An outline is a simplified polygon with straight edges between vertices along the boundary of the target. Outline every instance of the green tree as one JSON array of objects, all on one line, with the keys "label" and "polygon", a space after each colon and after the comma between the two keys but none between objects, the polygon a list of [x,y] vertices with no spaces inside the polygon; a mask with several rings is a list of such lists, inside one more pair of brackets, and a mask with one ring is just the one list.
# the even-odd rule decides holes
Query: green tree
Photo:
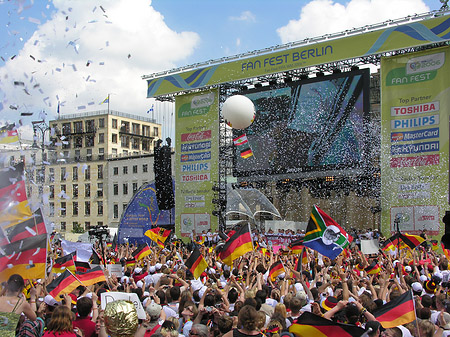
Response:
[{"label": "green tree", "polygon": [[85,232],[85,230],[79,223],[75,223],[72,230],[72,233],[76,233],[80,234]]}]

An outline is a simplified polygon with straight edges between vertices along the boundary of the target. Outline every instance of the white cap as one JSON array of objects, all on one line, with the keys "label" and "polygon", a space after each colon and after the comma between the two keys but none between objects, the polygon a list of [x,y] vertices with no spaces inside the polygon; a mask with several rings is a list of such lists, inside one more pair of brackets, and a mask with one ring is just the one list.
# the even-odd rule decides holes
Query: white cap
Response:
[{"label": "white cap", "polygon": [[405,266],[405,271],[409,273],[413,270],[412,269],[411,266]]},{"label": "white cap", "polygon": [[441,281],[443,278],[443,274],[441,272],[437,271],[434,273],[434,276],[438,277]]},{"label": "white cap", "polygon": [[162,264],[160,263],[156,263],[155,268],[157,269],[155,270],[160,270],[162,266]]},{"label": "white cap", "polygon": [[301,283],[295,283],[294,286],[296,290],[296,292],[304,291],[304,288]]},{"label": "white cap", "polygon": [[420,275],[420,278],[419,278],[421,282],[424,282],[428,280],[427,276],[425,275]]},{"label": "white cap", "polygon": [[150,266],[149,269],[150,274],[151,273],[155,273],[156,269],[155,266]]},{"label": "white cap", "polygon": [[138,267],[134,269],[134,273],[138,274],[142,272],[142,268]]},{"label": "white cap", "polygon": [[415,292],[419,292],[423,291],[423,287],[421,283],[417,282],[413,282],[411,286],[413,291]]},{"label": "white cap", "polygon": [[142,288],[143,287],[143,283],[140,279],[136,284],[136,285],[138,288]]},{"label": "white cap", "polygon": [[202,298],[206,290],[208,289],[207,286],[203,286],[199,291],[199,297]]},{"label": "white cap", "polygon": [[195,291],[201,289],[203,286],[202,282],[199,280],[194,280],[196,279],[192,280],[191,281],[191,286],[193,291]]},{"label": "white cap", "polygon": [[50,295],[46,295],[44,299],[44,301],[47,305],[52,306],[57,306],[61,304],[61,303],[57,301]]},{"label": "white cap", "polygon": [[124,275],[121,279],[121,283],[125,283],[128,284],[129,282],[129,277],[125,276]]}]

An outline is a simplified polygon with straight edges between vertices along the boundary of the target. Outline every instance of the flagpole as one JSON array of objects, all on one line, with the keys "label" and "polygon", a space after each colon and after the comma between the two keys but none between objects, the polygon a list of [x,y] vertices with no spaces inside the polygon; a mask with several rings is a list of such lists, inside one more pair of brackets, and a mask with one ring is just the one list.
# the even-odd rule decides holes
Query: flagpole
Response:
[{"label": "flagpole", "polygon": [[110,94],[108,94],[108,116],[110,112]]}]

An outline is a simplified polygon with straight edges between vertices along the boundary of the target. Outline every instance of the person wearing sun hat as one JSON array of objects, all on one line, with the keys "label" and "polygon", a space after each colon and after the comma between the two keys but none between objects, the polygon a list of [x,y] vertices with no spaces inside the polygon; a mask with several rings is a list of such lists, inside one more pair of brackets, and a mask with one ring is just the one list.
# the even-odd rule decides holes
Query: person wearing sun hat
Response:
[{"label": "person wearing sun hat", "polygon": [[429,280],[424,283],[424,289],[427,294],[431,294],[432,295],[436,292],[437,284],[433,281]]},{"label": "person wearing sun hat", "polygon": [[338,300],[336,297],[332,296],[328,296],[321,301],[320,306],[325,312],[330,310],[336,306],[338,302]]}]

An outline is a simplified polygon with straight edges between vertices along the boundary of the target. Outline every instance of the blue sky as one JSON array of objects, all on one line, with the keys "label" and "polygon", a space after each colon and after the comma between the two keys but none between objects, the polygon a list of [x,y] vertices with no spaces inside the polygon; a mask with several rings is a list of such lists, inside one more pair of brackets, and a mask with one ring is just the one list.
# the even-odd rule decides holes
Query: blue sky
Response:
[{"label": "blue sky", "polygon": [[[22,134],[26,137],[31,135],[30,122],[44,117],[48,120],[54,117],[59,101],[62,115],[104,109],[105,105],[98,105],[107,95],[111,93],[111,109],[142,115],[155,103],[157,120],[166,124],[166,132],[172,126],[169,107],[145,98],[146,85],[141,76],[199,62],[215,59],[305,38],[331,33],[441,8],[440,0],[354,0],[344,1],[322,0],[282,0],[278,1],[258,0],[229,0],[223,1],[201,0],[28,0],[0,0],[0,104],[0,123],[23,121]],[[34,113],[29,117],[20,116],[24,113]]]}]

